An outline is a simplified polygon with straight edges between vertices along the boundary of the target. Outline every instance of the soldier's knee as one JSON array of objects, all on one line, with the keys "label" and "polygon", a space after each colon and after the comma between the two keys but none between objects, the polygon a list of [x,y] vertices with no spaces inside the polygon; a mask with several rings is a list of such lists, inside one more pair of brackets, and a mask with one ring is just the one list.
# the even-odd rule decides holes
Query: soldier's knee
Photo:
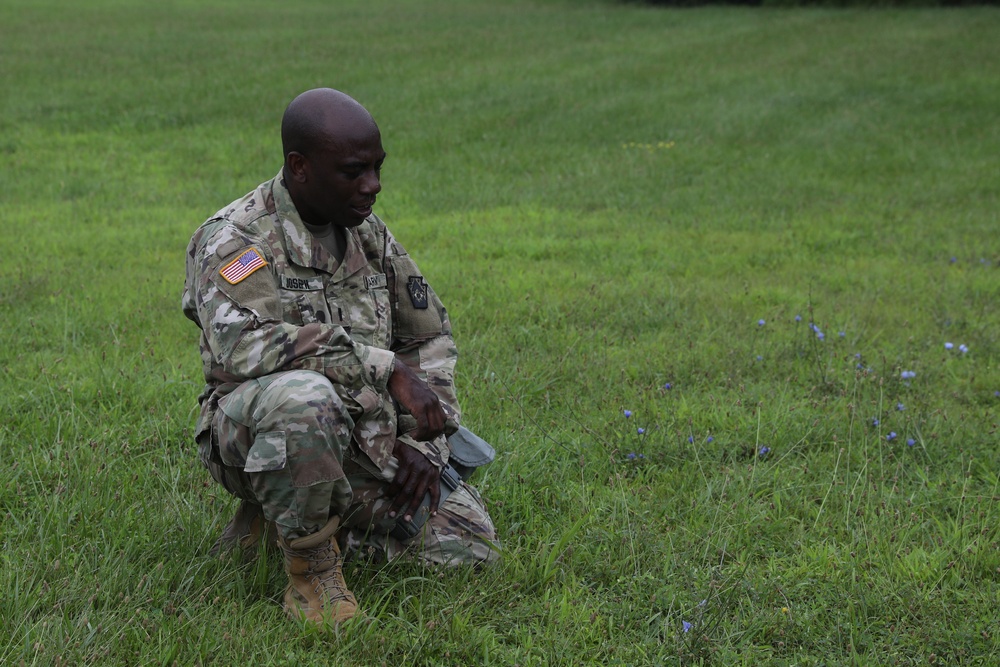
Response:
[{"label": "soldier's knee", "polygon": [[306,370],[296,370],[278,374],[269,380],[256,407],[258,428],[269,422],[288,424],[299,424],[305,427],[314,425],[324,429],[339,425],[346,425],[348,432],[353,426],[350,415],[334,386],[328,378],[318,372]]},{"label": "soldier's knee", "polygon": [[320,373],[308,370],[296,370],[276,374],[265,386],[261,400],[271,407],[306,405],[318,406],[329,403],[341,404],[340,400],[332,382],[326,377]]},{"label": "soldier's knee", "polygon": [[474,487],[464,485],[449,495],[436,516],[431,520],[423,554],[424,559],[435,563],[451,565],[468,564],[487,564],[500,560],[501,548],[494,524],[481,497]]}]

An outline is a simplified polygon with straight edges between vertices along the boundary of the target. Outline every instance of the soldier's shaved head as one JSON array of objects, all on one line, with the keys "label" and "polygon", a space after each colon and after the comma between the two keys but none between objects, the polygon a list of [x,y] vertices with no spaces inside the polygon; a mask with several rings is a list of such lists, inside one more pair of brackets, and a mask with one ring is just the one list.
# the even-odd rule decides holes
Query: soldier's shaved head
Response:
[{"label": "soldier's shaved head", "polygon": [[289,104],[282,119],[281,132],[284,155],[283,180],[299,214],[305,222],[315,225],[332,224],[339,227],[353,227],[359,225],[370,215],[377,195],[381,191],[380,170],[386,156],[382,146],[380,132],[370,113],[359,102],[342,92],[328,88],[305,91]]},{"label": "soldier's shaved head", "polygon": [[318,149],[329,148],[331,144],[343,139],[350,140],[360,132],[377,131],[377,127],[371,115],[361,104],[345,93],[329,88],[319,88],[304,92],[291,101],[284,113],[281,125],[281,138],[285,158],[294,151],[308,157]]}]

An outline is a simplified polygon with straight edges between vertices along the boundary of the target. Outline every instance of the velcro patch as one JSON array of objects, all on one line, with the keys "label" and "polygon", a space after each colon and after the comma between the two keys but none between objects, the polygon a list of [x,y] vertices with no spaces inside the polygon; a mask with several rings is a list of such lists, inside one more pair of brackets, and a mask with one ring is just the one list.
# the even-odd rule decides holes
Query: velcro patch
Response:
[{"label": "velcro patch", "polygon": [[241,254],[235,259],[218,271],[227,282],[234,285],[240,282],[260,268],[267,265],[267,263],[255,248],[250,248]]},{"label": "velcro patch", "polygon": [[301,278],[281,275],[281,286],[283,289],[299,291],[315,291],[323,289],[323,279],[320,275],[308,278]]},{"label": "velcro patch", "polygon": [[367,289],[384,288],[387,284],[387,279],[385,274],[375,274],[375,275],[364,276],[365,285]]},{"label": "velcro patch", "polygon": [[428,309],[428,285],[422,276],[410,276],[407,283],[407,287],[411,300],[412,304],[415,309]]}]

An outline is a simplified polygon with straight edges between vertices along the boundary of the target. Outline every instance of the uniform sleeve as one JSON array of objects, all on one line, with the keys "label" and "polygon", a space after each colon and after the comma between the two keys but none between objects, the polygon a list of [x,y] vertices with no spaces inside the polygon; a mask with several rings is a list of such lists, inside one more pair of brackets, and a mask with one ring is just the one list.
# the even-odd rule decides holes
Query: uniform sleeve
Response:
[{"label": "uniform sleeve", "polygon": [[[447,416],[446,434],[454,433],[458,428],[461,415],[454,382],[454,376],[458,353],[453,339],[450,321],[444,305],[425,279],[414,261],[402,246],[387,231],[386,236],[385,269],[391,294],[393,322],[393,336],[392,349],[396,356],[416,373],[437,395]],[[448,449],[445,438],[441,437],[431,443],[417,443],[417,447],[433,462],[443,465],[447,460]],[[404,432],[416,427],[415,419],[404,414],[400,419],[400,429]]]},{"label": "uniform sleeve", "polygon": [[215,380],[224,382],[241,381],[285,370],[300,369],[321,372],[334,383],[351,388],[367,386],[382,393],[395,362],[393,352],[356,343],[341,326],[319,323],[298,326],[283,321],[280,297],[272,269],[267,245],[229,225],[208,227],[192,239],[187,258],[187,276],[183,300],[184,312],[202,328],[204,354],[210,355]]}]

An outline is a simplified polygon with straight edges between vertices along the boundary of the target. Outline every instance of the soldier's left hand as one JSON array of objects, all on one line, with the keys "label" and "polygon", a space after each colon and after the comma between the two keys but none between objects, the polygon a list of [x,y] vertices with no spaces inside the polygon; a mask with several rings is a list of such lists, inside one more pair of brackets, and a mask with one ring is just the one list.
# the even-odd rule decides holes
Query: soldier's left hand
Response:
[{"label": "soldier's left hand", "polygon": [[440,470],[422,453],[401,440],[397,440],[394,446],[393,454],[398,462],[398,470],[386,493],[393,498],[389,516],[394,518],[402,508],[406,521],[411,521],[426,494],[430,492],[430,502],[429,509],[432,515],[436,513],[440,499]]},{"label": "soldier's left hand", "polygon": [[432,440],[443,433],[446,421],[446,415],[436,394],[413,371],[397,358],[394,362],[394,369],[388,380],[387,388],[391,396],[398,401],[402,408],[417,420],[417,429],[411,434],[416,440],[425,441]]}]

